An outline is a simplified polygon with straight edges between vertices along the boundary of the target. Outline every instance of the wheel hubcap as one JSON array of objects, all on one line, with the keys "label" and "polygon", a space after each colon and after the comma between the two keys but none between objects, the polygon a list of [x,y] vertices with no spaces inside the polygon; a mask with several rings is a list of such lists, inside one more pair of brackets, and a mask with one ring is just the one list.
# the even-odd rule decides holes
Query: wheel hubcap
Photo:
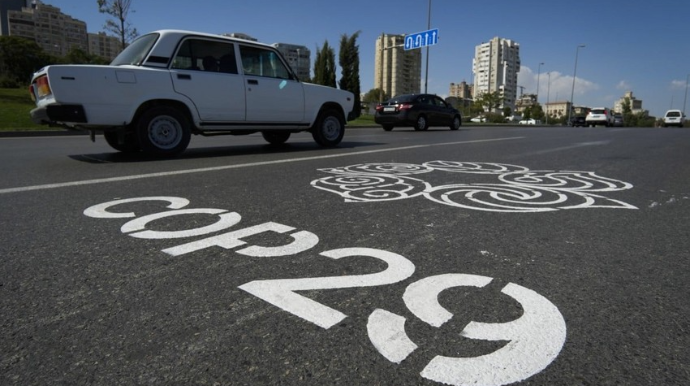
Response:
[{"label": "wheel hubcap", "polygon": [[340,133],[341,128],[340,127],[340,123],[337,118],[333,117],[328,117],[324,122],[322,126],[322,132],[323,136],[329,140],[333,140],[337,139]]},{"label": "wheel hubcap", "polygon": [[160,116],[151,122],[149,126],[149,138],[156,147],[163,149],[172,149],[180,143],[182,135],[182,129],[180,123],[172,117],[168,116]]}]

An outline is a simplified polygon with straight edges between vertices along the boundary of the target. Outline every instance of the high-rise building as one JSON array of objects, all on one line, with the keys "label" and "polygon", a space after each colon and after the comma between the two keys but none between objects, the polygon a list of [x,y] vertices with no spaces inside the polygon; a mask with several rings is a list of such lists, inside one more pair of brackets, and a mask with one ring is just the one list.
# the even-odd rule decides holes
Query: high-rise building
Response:
[{"label": "high-rise building", "polygon": [[374,88],[383,90],[390,97],[403,94],[420,93],[421,83],[422,55],[420,49],[410,50],[404,51],[404,35],[395,35],[383,34],[377,38],[376,46],[375,65]]},{"label": "high-rise building", "polygon": [[23,7],[19,10],[7,10],[8,35],[23,37],[35,41],[46,53],[57,56],[64,56],[73,48],[78,48],[87,53],[89,48],[88,44],[86,23],[61,12],[59,8],[45,4],[37,0],[33,0],[29,6]]},{"label": "high-rise building", "polygon": [[449,90],[449,97],[454,97],[464,99],[472,99],[472,89],[473,89],[472,85],[468,85],[465,81],[458,83],[451,83]]},{"label": "high-rise building", "polygon": [[519,44],[511,40],[495,37],[488,42],[478,45],[475,49],[475,55],[473,60],[474,90],[473,97],[476,99],[485,93],[492,93],[498,91],[503,100],[501,108],[509,107],[514,111],[517,95],[517,76],[521,66],[519,51]]},{"label": "high-rise building", "polygon": [[96,55],[109,60],[114,59],[122,50],[122,44],[120,39],[116,37],[107,35],[103,32],[96,33],[88,33],[89,54]]},{"label": "high-rise building", "polygon": [[288,62],[301,81],[310,81],[310,50],[305,46],[282,43],[274,43],[273,46],[277,48]]},{"label": "high-rise building", "polygon": [[0,36],[9,36],[9,28],[8,11],[21,11],[22,8],[30,6],[30,0],[0,0]]}]

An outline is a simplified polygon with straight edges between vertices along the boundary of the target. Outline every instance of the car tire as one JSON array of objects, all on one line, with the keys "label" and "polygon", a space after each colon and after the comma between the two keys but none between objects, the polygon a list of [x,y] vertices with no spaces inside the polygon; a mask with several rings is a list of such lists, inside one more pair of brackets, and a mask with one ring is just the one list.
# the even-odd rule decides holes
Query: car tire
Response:
[{"label": "car tire", "polygon": [[395,126],[390,125],[382,125],[383,130],[386,131],[392,131],[394,127]]},{"label": "car tire", "polygon": [[280,145],[285,143],[290,137],[291,133],[286,131],[263,131],[261,134],[265,140],[269,143],[273,145]]},{"label": "car tire", "polygon": [[457,116],[454,116],[450,126],[450,130],[459,130],[460,127],[462,123],[460,117],[456,115]]},{"label": "car tire", "polygon": [[187,148],[191,138],[191,132],[189,120],[180,110],[169,106],[162,105],[150,108],[143,113],[137,121],[136,130],[140,146],[145,153],[157,156],[164,157],[173,156],[182,152]]},{"label": "car tire", "polygon": [[415,123],[414,129],[417,131],[424,131],[428,129],[429,125],[427,120],[425,116],[423,115],[419,115]]},{"label": "car tire", "polygon": [[332,147],[338,145],[341,141],[344,135],[345,127],[344,119],[340,113],[333,109],[326,109],[321,111],[314,125],[311,130],[313,138],[318,145],[325,147]]},{"label": "car tire", "polygon": [[103,133],[105,141],[114,149],[123,153],[132,153],[139,152],[141,149],[137,141],[137,138],[135,133],[131,131],[127,131],[124,135],[124,142],[120,144],[118,132],[114,131],[107,131]]}]

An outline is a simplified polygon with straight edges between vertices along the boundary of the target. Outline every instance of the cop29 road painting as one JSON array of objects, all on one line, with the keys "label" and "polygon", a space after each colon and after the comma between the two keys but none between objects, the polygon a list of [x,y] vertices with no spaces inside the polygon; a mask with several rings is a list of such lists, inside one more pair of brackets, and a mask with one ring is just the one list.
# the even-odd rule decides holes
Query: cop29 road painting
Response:
[{"label": "cop29 road painting", "polygon": [[[180,258],[194,257],[208,248],[221,248],[227,250],[228,258],[257,257],[286,257],[309,251],[316,264],[324,258],[340,261],[355,257],[365,257],[386,263],[386,269],[366,274],[329,277],[280,278],[253,280],[238,286],[241,290],[287,312],[306,322],[327,330],[347,317],[345,313],[326,304],[313,300],[300,292],[310,290],[337,290],[384,286],[406,281],[412,277],[416,269],[415,264],[406,257],[394,252],[368,247],[343,247],[314,253],[312,249],[319,243],[319,237],[312,232],[269,221],[261,224],[242,227],[240,213],[218,208],[187,208],[191,201],[180,197],[155,196],[119,199],[87,207],[83,213],[87,217],[109,221],[127,221],[119,228],[123,235],[142,240],[168,240],[174,244],[160,251],[165,254]],[[443,384],[460,385],[503,385],[522,381],[542,371],[554,361],[561,351],[566,339],[566,323],[557,306],[534,290],[509,282],[500,291],[522,306],[523,313],[516,320],[500,323],[470,322],[459,333],[462,339],[507,342],[503,346],[490,353],[475,357],[433,356],[420,373],[420,377]],[[438,330],[455,316],[440,303],[440,292],[457,287],[484,288],[494,280],[490,277],[457,272],[448,272],[419,279],[408,284],[401,298],[412,316]],[[365,326],[369,340],[378,354],[397,366],[405,366],[405,360],[419,347],[404,330],[407,318],[381,308],[373,307]],[[206,215],[215,220],[212,224],[189,229],[158,230],[169,219],[190,216]],[[277,233],[286,235],[286,244],[278,246],[247,245],[246,239],[264,233]],[[147,201],[161,201],[170,204],[162,212],[141,214],[130,211],[129,204]],[[251,243],[261,242],[262,238],[253,237]]]},{"label": "cop29 road painting", "polygon": [[[313,187],[340,195],[347,202],[379,202],[423,197],[440,204],[467,209],[494,212],[511,212],[515,213],[542,212],[570,209],[593,208],[638,209],[633,205],[607,197],[601,194],[631,189],[634,185],[622,181],[600,176],[594,172],[580,171],[532,170],[522,166],[498,163],[443,161],[432,161],[421,164],[397,163],[368,163],[335,168],[317,169],[322,172],[333,174],[310,182]],[[448,173],[451,183],[440,185],[433,185],[423,179],[424,175],[433,172]],[[484,183],[467,183],[452,181],[463,174],[484,175],[494,180]]]}]

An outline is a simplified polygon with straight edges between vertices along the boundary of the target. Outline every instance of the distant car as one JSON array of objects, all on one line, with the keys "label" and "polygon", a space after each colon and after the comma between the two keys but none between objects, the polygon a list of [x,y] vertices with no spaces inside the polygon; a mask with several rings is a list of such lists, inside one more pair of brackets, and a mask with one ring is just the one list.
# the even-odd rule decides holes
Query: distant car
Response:
[{"label": "distant car", "polygon": [[569,126],[576,127],[583,127],[587,126],[585,117],[583,116],[576,116],[570,119],[572,120],[569,122]]},{"label": "distant car", "polygon": [[486,118],[484,117],[479,116],[477,117],[471,118],[470,121],[476,123],[481,123],[486,122]]},{"label": "distant car", "polygon": [[623,127],[624,125],[623,116],[620,114],[614,114],[613,125],[615,127]]},{"label": "distant car", "polygon": [[509,122],[519,122],[522,118],[521,116],[517,115],[513,115],[505,117],[505,122],[511,123]]},{"label": "distant car", "polygon": [[407,94],[394,97],[382,103],[377,106],[374,119],[376,123],[381,125],[385,131],[390,131],[395,127],[412,127],[418,131],[422,131],[426,130],[431,126],[444,126],[448,127],[452,130],[458,130],[461,125],[461,113],[438,96],[430,94]]},{"label": "distant car", "polygon": [[541,121],[530,118],[531,119],[526,119],[519,121],[519,124],[524,125],[536,125],[541,124]]},{"label": "distant car", "polygon": [[685,116],[681,110],[668,110],[664,116],[663,121],[663,127],[674,126],[683,127],[684,125]]},{"label": "distant car", "polygon": [[594,108],[587,114],[586,119],[587,126],[594,127],[598,125],[603,125],[609,127],[613,125],[613,115],[610,109],[603,107],[598,108]]}]

